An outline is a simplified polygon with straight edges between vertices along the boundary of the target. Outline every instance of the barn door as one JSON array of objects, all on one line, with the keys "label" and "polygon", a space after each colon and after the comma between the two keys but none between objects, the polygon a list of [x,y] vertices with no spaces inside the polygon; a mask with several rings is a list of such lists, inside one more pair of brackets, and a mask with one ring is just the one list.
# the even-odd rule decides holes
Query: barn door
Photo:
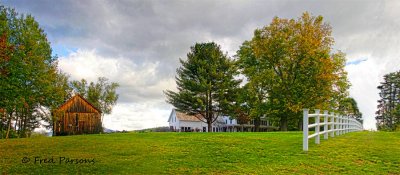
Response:
[{"label": "barn door", "polygon": [[79,133],[81,134],[85,132],[85,126],[84,128],[85,124],[84,126],[85,122],[83,121],[79,121],[79,126],[78,124],[79,129]]}]

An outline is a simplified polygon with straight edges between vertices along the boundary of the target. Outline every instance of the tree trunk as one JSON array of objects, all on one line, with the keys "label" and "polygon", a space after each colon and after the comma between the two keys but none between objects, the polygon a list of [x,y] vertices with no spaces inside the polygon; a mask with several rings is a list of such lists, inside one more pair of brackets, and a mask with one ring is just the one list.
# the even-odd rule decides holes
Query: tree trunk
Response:
[{"label": "tree trunk", "polygon": [[[18,126],[19,117],[17,112],[16,111],[16,116],[14,125],[14,129],[16,132],[17,124]],[[11,118],[11,117],[10,116],[10,118]]]},{"label": "tree trunk", "polygon": [[10,113],[10,115],[8,123],[8,127],[6,135],[6,139],[10,138],[9,137],[9,133],[11,128],[11,119],[12,113]]},{"label": "tree trunk", "polygon": [[285,115],[281,116],[280,121],[280,127],[281,131],[287,131],[288,127],[288,124],[287,117],[288,116]]},{"label": "tree trunk", "polygon": [[207,120],[208,130],[208,132],[212,132],[212,121],[211,120]]},{"label": "tree trunk", "polygon": [[22,126],[23,130],[22,131],[24,132],[21,133],[21,137],[26,138],[28,137],[27,130],[27,124],[29,120],[27,120],[31,117],[27,112],[25,115],[23,127]]},{"label": "tree trunk", "polygon": [[1,117],[0,120],[1,118],[0,123],[0,139],[3,139],[3,132],[4,128],[3,130],[3,124],[5,120],[6,119],[2,117],[4,117],[4,114],[0,114]]},{"label": "tree trunk", "polygon": [[303,120],[301,119],[299,119],[298,124],[299,131],[303,131]]},{"label": "tree trunk", "polygon": [[254,127],[254,132],[260,132],[260,124],[261,122],[260,117],[256,117],[254,120],[254,124],[255,128]]}]

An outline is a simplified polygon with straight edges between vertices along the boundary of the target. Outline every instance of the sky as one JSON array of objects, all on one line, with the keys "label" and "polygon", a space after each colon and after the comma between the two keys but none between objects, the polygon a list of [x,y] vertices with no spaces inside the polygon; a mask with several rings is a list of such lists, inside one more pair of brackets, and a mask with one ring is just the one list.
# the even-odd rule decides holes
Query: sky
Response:
[{"label": "sky", "polygon": [[106,128],[117,130],[133,130],[153,127],[168,126],[167,120],[173,106],[167,103],[163,90],[176,90],[175,78],[176,70],[180,65],[179,58],[185,59],[190,47],[197,42],[208,42],[213,41],[219,44],[223,51],[233,57],[243,41],[252,39],[254,30],[270,24],[273,17],[298,19],[305,10],[314,15],[322,15],[325,21],[331,25],[334,39],[333,52],[340,50],[346,54],[347,62],[345,69],[348,73],[348,78],[351,84],[350,94],[357,102],[364,119],[364,128],[375,129],[375,111],[379,97],[377,87],[382,80],[384,74],[400,70],[400,1],[350,0],[334,0],[318,1],[302,0],[298,1],[288,0],[265,1],[261,0],[233,0],[229,1],[215,0],[196,1],[166,0],[153,1],[149,0],[115,1],[87,0],[83,1],[65,0],[54,1],[50,0],[7,0],[0,3],[11,8],[15,8],[17,12],[34,16],[47,35],[53,49],[53,54],[58,56],[60,69],[69,75],[72,80],[86,79],[95,82],[98,76],[107,77],[110,81],[119,83],[120,87],[117,91],[119,99],[111,114],[104,117],[104,124]]}]

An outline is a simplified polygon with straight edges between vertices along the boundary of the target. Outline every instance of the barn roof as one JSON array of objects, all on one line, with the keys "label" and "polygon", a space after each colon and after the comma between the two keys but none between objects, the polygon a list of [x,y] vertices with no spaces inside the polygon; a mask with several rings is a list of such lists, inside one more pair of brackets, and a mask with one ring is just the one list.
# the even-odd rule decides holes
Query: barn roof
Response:
[{"label": "barn roof", "polygon": [[101,110],[97,108],[83,97],[79,94],[77,94],[72,97],[72,98],[68,100],[58,108],[57,107],[57,111],[76,112],[94,112],[101,113]]}]

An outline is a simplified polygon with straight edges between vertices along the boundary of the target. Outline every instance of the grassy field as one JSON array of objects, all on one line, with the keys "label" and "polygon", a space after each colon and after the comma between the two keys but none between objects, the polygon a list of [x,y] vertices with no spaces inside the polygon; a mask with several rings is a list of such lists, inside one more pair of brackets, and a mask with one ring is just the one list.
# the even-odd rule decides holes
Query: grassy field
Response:
[{"label": "grassy field", "polygon": [[0,140],[0,173],[7,174],[400,174],[400,133],[376,132],[365,132],[351,133],[326,140],[321,140],[321,145],[315,145],[311,139],[308,153],[302,151],[302,134],[298,132],[291,132],[281,133],[274,133],[129,133],[54,137],[50,138],[46,137],[20,139]]}]

